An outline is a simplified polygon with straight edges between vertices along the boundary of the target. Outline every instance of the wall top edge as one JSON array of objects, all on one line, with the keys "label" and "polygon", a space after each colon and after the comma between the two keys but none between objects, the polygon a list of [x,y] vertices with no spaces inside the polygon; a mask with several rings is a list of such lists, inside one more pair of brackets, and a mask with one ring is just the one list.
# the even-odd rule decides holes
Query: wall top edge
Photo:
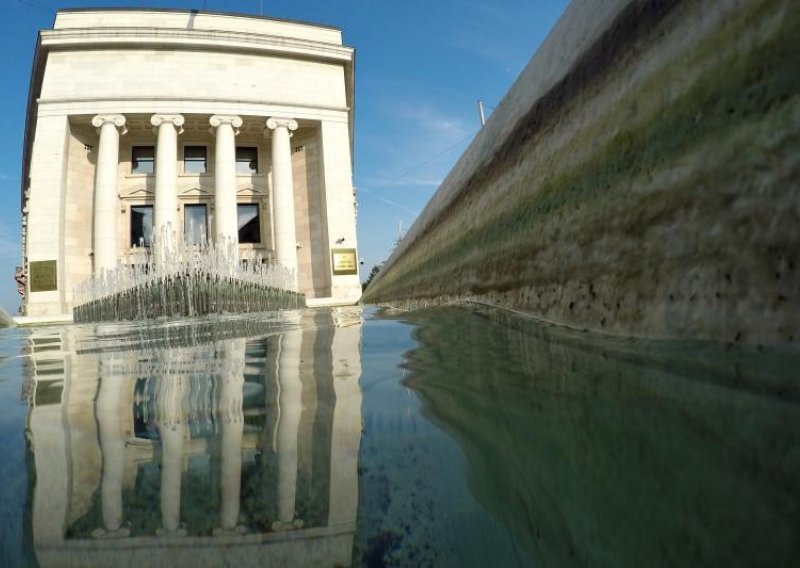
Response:
[{"label": "wall top edge", "polygon": [[53,29],[124,27],[128,28],[151,27],[174,29],[216,31],[245,31],[257,34],[309,39],[338,45],[342,45],[342,31],[337,27],[300,21],[238,13],[218,12],[195,10],[148,8],[78,8],[76,9],[59,9],[56,14]]}]

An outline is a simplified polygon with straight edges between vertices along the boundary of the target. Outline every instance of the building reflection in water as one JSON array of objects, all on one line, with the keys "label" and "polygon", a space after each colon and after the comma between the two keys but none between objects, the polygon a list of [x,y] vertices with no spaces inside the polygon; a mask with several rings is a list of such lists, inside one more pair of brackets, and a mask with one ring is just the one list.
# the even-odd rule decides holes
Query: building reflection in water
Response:
[{"label": "building reflection in water", "polygon": [[284,312],[271,321],[234,318],[211,321],[164,323],[154,326],[79,326],[34,332],[30,337],[31,363],[25,391],[30,403],[27,432],[31,452],[32,510],[30,531],[38,561],[44,566],[170,563],[204,565],[260,565],[274,562],[307,565],[351,565],[358,498],[357,462],[361,427],[360,359],[361,313],[353,308],[328,311]]}]

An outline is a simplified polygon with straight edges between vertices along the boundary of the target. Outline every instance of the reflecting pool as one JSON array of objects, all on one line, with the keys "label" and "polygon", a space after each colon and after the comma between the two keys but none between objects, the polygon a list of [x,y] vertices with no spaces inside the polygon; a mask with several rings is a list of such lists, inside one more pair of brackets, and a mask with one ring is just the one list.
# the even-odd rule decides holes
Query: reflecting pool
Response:
[{"label": "reflecting pool", "polygon": [[62,326],[0,330],[0,430],[1,564],[56,566],[277,566],[488,566],[792,565],[800,552],[800,359],[796,353],[712,344],[610,338],[546,325],[501,311],[458,308],[399,313],[343,308],[139,323]]}]

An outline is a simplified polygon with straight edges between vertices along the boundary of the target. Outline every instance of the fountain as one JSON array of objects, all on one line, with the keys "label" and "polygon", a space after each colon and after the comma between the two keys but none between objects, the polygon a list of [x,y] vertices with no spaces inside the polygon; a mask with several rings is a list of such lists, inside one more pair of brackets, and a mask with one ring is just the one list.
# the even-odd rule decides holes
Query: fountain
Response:
[{"label": "fountain", "polygon": [[305,296],[296,291],[296,276],[293,271],[252,251],[241,254],[234,239],[223,240],[202,245],[180,243],[168,225],[162,232],[161,238],[153,242],[152,251],[141,247],[128,254],[111,270],[104,270],[76,286],[75,297],[74,321],[79,323],[90,322],[153,319],[161,317],[187,317],[226,313],[240,313],[305,308]]}]

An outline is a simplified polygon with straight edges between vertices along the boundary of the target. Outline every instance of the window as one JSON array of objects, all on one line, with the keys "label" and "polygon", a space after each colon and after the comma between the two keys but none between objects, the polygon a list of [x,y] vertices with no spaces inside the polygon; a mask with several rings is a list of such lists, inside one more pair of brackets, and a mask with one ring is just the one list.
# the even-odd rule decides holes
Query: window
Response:
[{"label": "window", "polygon": [[184,146],[184,173],[195,173],[200,174],[207,173],[207,150],[205,146]]},{"label": "window", "polygon": [[153,206],[149,205],[130,206],[130,247],[148,247],[152,245],[153,222]]},{"label": "window", "polygon": [[237,204],[238,224],[238,237],[239,243],[261,243],[260,230],[260,226],[259,209],[258,204]]},{"label": "window", "polygon": [[258,149],[255,147],[236,147],[236,168],[237,174],[253,174],[258,173]]},{"label": "window", "polygon": [[202,245],[207,242],[207,210],[205,204],[184,205],[184,244]]},{"label": "window", "polygon": [[132,165],[131,172],[137,174],[153,174],[155,169],[154,148],[153,146],[134,146],[132,149],[132,156],[131,161]]}]

